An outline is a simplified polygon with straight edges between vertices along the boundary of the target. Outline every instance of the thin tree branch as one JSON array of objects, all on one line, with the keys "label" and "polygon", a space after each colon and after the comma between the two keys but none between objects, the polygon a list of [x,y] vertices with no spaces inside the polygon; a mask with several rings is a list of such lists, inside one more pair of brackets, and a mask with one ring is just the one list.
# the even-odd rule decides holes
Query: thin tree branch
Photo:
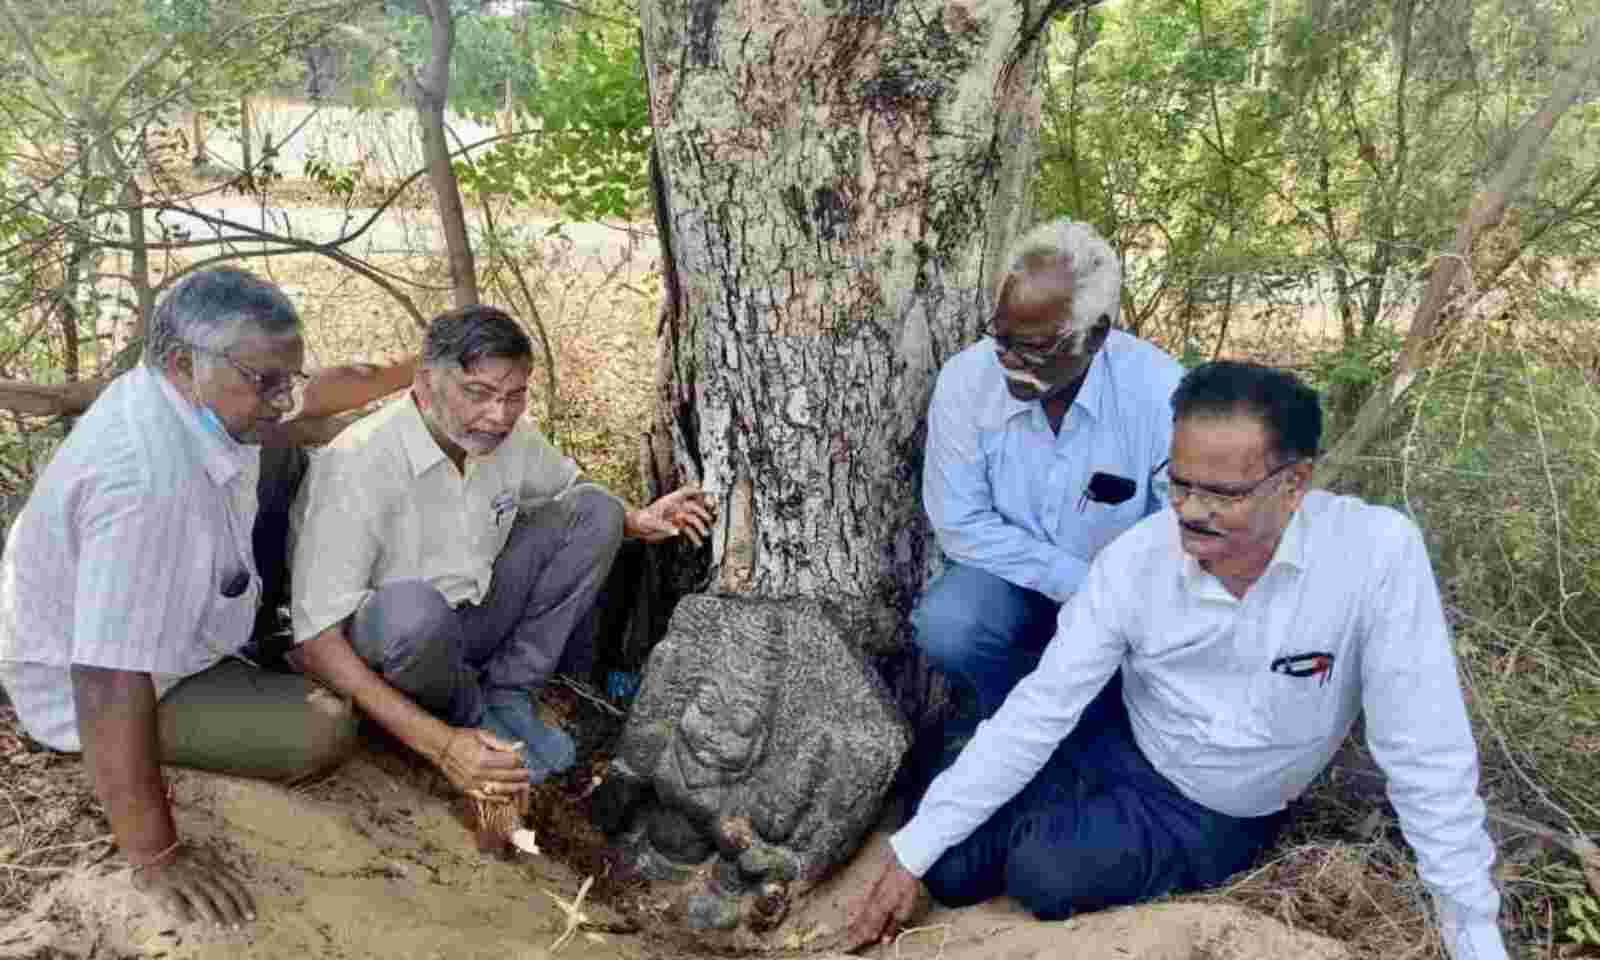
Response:
[{"label": "thin tree branch", "polygon": [[1360,408],[1353,424],[1318,467],[1315,482],[1322,486],[1332,485],[1376,437],[1392,408],[1426,367],[1428,346],[1437,324],[1438,315],[1451,294],[1457,275],[1468,264],[1477,235],[1500,222],[1513,196],[1532,173],[1538,156],[1556,124],[1600,71],[1600,18],[1587,24],[1588,45],[1558,80],[1540,108],[1521,128],[1495,177],[1489,182],[1459,222],[1452,251],[1437,257],[1405,342],[1388,382],[1374,392]]}]

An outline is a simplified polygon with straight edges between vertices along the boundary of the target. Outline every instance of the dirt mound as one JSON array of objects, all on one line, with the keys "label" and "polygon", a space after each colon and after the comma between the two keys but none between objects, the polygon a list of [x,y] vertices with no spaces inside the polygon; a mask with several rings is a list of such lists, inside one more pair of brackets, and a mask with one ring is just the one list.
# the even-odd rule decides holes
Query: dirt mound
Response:
[{"label": "dirt mound", "polygon": [[[1181,902],[1154,904],[1090,914],[1055,923],[1037,922],[1011,900],[999,899],[975,907],[954,909],[936,907],[892,945],[877,949],[876,955],[905,960],[941,957],[945,960],[1024,960],[1073,957],[1145,960],[1347,960],[1349,953],[1341,944],[1308,931],[1298,931],[1260,913],[1228,904]],[[878,857],[887,845],[887,835],[880,833],[869,842],[875,848],[857,857],[848,867],[826,883],[785,923],[776,946],[792,948],[827,944],[844,926],[850,905],[876,878]]]},{"label": "dirt mound", "polygon": [[[449,803],[408,777],[363,756],[314,789],[296,790],[192,772],[172,772],[174,808],[184,835],[207,844],[235,868],[257,896],[260,920],[237,934],[175,924],[129,888],[127,870],[110,860],[69,873],[39,891],[27,912],[0,926],[0,958],[70,957],[265,958],[527,958],[548,956],[568,928],[567,913],[555,898],[571,903],[586,879],[546,856],[522,856],[510,862],[483,856]],[[963,960],[1074,956],[1160,960],[1345,957],[1341,946],[1237,907],[1179,903],[1103,913],[1054,924],[1037,923],[1003,900],[977,908],[936,911],[896,945],[875,951],[878,955]],[[773,937],[774,955],[824,954],[855,895],[869,879],[870,857],[862,857],[814,895]],[[560,948],[561,956],[587,960],[664,956],[685,951],[631,932],[637,927],[604,905],[584,902],[585,924]]]}]

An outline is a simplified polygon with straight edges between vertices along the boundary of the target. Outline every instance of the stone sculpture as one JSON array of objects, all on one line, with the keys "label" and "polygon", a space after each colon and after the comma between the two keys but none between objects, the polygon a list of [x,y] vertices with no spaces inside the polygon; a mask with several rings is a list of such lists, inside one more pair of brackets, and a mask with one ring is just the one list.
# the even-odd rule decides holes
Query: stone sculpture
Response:
[{"label": "stone sculpture", "polygon": [[799,601],[769,601],[699,595],[685,598],[675,610],[666,636],[651,654],[638,698],[626,726],[607,780],[594,798],[594,819],[616,839],[626,860],[662,888],[684,925],[701,932],[765,931],[781,922],[790,905],[855,850],[874,821],[909,741],[909,732],[881,679],[821,604]]}]

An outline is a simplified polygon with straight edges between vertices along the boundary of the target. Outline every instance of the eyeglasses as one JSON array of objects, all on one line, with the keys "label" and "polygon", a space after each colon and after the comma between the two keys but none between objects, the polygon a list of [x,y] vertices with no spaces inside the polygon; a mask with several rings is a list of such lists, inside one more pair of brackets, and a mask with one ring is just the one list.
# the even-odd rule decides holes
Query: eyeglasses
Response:
[{"label": "eyeglasses", "polygon": [[225,352],[190,343],[189,348],[193,351],[224,360],[238,372],[240,376],[252,386],[263,401],[276,407],[281,405],[284,400],[288,401],[290,410],[302,407],[305,387],[310,379],[308,375],[300,371],[279,371],[265,372],[257,370],[232,358]]},{"label": "eyeglasses", "polygon": [[992,321],[987,332],[996,345],[1000,352],[1011,354],[1026,366],[1037,368],[1047,366],[1056,360],[1069,346],[1071,338],[1066,336],[1058,337],[1047,346],[1034,343],[1024,343],[1009,335],[995,332]]},{"label": "eyeglasses", "polygon": [[[1259,480],[1243,489],[1226,490],[1204,487],[1168,476],[1168,498],[1175,506],[1192,498],[1200,508],[1208,512],[1225,513],[1242,507],[1252,499],[1263,487],[1286,469],[1303,461],[1297,458],[1284,461]],[[1163,462],[1152,471],[1152,478],[1170,465],[1170,459]]]}]

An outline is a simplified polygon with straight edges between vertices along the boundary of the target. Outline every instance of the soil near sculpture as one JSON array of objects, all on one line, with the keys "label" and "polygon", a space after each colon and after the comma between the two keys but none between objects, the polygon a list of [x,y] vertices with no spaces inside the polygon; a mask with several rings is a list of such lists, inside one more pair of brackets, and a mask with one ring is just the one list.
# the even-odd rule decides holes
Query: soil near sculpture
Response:
[{"label": "soil near sculpture", "polygon": [[[379,737],[370,737],[361,755],[321,782],[292,789],[189,771],[168,771],[174,808],[183,835],[208,846],[234,867],[256,896],[260,919],[237,933],[179,924],[130,889],[127,869],[102,840],[106,828],[86,790],[77,759],[46,754],[10,734],[0,746],[0,778],[22,798],[15,808],[38,831],[46,820],[59,837],[75,837],[71,860],[46,868],[56,857],[23,861],[50,873],[32,873],[25,897],[0,911],[0,959],[165,957],[169,960],[296,957],[385,958],[535,958],[558,954],[576,960],[626,960],[697,955],[685,933],[666,920],[649,887],[627,876],[588,819],[585,792],[607,762],[599,757],[562,782],[539,788],[531,814],[544,854],[488,857],[477,850],[465,807],[425,764]],[[1004,900],[962,910],[936,909],[898,943],[869,950],[868,956],[965,960],[992,957],[1118,956],[1142,960],[1254,960],[1292,956],[1322,960],[1348,956],[1341,945],[1234,905],[1179,902],[1097,914],[1062,923],[1037,923]],[[875,851],[869,850],[816,890],[768,939],[768,956],[827,956],[851,904],[870,881]],[[51,809],[35,809],[24,794],[47,781],[58,786]],[[568,938],[568,909],[589,876],[594,878],[578,909],[583,918]],[[571,697],[546,707],[575,710]],[[0,866],[12,859],[13,849],[0,848]]]}]

